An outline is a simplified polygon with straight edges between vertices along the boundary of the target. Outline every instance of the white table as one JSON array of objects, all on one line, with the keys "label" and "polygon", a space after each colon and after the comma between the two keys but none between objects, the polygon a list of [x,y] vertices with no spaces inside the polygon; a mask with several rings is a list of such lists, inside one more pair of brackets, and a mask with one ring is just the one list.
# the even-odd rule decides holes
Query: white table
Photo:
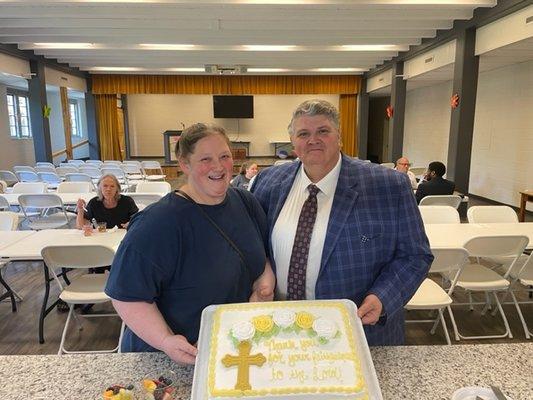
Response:
[{"label": "white table", "polygon": [[[44,247],[54,245],[101,245],[110,247],[116,250],[127,232],[123,229],[113,229],[103,233],[94,232],[92,236],[85,236],[81,230],[71,229],[52,229],[35,232],[20,239],[0,248],[0,258],[8,261],[21,260],[42,260],[41,252]],[[57,300],[48,307],[48,301],[51,278],[47,266],[43,264],[45,282],[45,293],[39,319],[39,342],[44,344],[44,320],[47,315],[57,304]],[[68,279],[62,272],[63,277],[68,284]]]},{"label": "white table", "polygon": [[454,248],[461,247],[469,240],[477,236],[506,235],[523,235],[529,237],[528,249],[533,249],[533,222],[527,223],[484,223],[478,224],[472,223],[450,224],[425,224],[425,230],[432,248],[438,247],[443,248]]},{"label": "white table", "polygon": [[0,231],[0,249],[7,247],[27,237],[36,233],[35,231]]}]

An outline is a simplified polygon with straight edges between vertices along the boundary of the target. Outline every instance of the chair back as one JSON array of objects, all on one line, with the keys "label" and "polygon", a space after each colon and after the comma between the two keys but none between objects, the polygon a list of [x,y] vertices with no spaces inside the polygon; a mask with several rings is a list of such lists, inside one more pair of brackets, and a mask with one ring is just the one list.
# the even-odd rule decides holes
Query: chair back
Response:
[{"label": "chair back", "polygon": [[132,198],[136,204],[140,211],[146,207],[151,204],[159,201],[162,197],[160,194],[152,193],[128,193],[128,196]]},{"label": "chair back", "polygon": [[437,224],[460,223],[460,217],[458,211],[454,208],[450,206],[440,206],[436,205],[434,206],[423,206],[419,208],[424,224]]},{"label": "chair back", "polygon": [[61,198],[57,194],[49,193],[42,194],[22,194],[18,196],[18,200],[20,205],[23,210],[26,208],[40,209],[57,208],[63,208],[63,204]]},{"label": "chair back", "polygon": [[0,179],[4,181],[9,185],[9,184],[19,182],[18,178],[17,177],[13,172],[6,170],[0,170]]},{"label": "chair back", "polygon": [[5,181],[1,180],[0,181],[0,194],[3,193],[5,193],[7,191],[8,185]]},{"label": "chair back", "polygon": [[40,182],[40,179],[36,172],[32,171],[17,171],[15,173],[18,178],[20,182]]},{"label": "chair back", "polygon": [[44,166],[53,167],[55,168],[54,164],[50,162],[36,162],[35,164],[35,168],[37,167]]},{"label": "chair back", "polygon": [[35,172],[35,169],[33,167],[29,166],[14,166],[12,171],[16,173],[22,171],[26,171]]},{"label": "chair back", "polygon": [[79,167],[79,166],[84,165],[85,165],[85,162],[82,160],[74,159],[66,161],[70,164],[73,164]]},{"label": "chair back", "polygon": [[458,270],[462,268],[466,264],[468,260],[469,254],[467,250],[463,248],[432,248],[431,250],[434,257],[433,261],[430,268],[430,273],[441,273]]},{"label": "chair back", "polygon": [[495,235],[493,236],[480,236],[472,238],[464,244],[464,248],[468,251],[471,257],[514,257],[513,261],[508,265],[504,276],[506,279],[509,274],[522,254],[530,239],[526,236],[520,235]]},{"label": "chair back", "polygon": [[124,172],[128,173],[126,174],[131,174],[142,175],[141,167],[136,164],[122,164],[122,166],[121,166]]},{"label": "chair back", "polygon": [[75,165],[71,164],[72,165],[65,164],[64,165],[60,165],[60,166],[56,168],[56,173],[59,175],[64,177],[66,174],[71,173],[76,173],[78,172],[78,168]]},{"label": "chair back", "polygon": [[433,196],[427,196],[423,198],[420,202],[419,206],[438,205],[445,205],[450,206],[456,209],[458,208],[462,200],[461,196],[455,195],[435,195]]},{"label": "chair back", "polygon": [[61,162],[60,164],[59,162],[59,167],[69,167],[76,168],[77,171],[77,166],[78,165],[67,162]]},{"label": "chair back", "polygon": [[87,164],[89,165],[80,166],[79,171],[81,173],[87,174],[88,175],[93,179],[99,179],[102,175],[100,170],[96,164]]},{"label": "chair back", "polygon": [[54,172],[38,172],[37,174],[40,180],[40,181],[45,182],[52,185],[56,185],[62,182],[61,177]]},{"label": "chair back", "polygon": [[41,254],[47,266],[51,269],[55,269],[67,267],[70,268],[81,268],[102,267],[111,265],[115,254],[114,250],[108,247],[100,245],[80,245],[68,246],[65,245],[61,246],[47,246],[42,249]]},{"label": "chair back", "polygon": [[25,194],[31,193],[36,194],[45,193],[47,189],[47,185],[43,182],[17,182],[13,187],[12,193]]},{"label": "chair back", "polygon": [[167,193],[171,192],[171,187],[170,183],[162,181],[163,182],[146,182],[142,181],[144,182],[139,182],[136,186],[136,192],[141,193]]},{"label": "chair back", "polygon": [[92,183],[86,182],[63,182],[59,184],[57,189],[57,193],[91,193],[93,188]]},{"label": "chair back", "polygon": [[1,195],[0,196],[0,211],[9,211],[10,209],[10,205],[7,199]]},{"label": "chair back", "polygon": [[421,176],[427,171],[427,167],[410,167],[409,169],[416,177]]},{"label": "chair back", "polygon": [[100,160],[86,160],[85,163],[87,165],[95,166],[98,167],[104,163]]},{"label": "chair back", "polygon": [[280,165],[282,165],[287,163],[291,163],[294,161],[292,160],[276,160],[273,165],[275,166]]},{"label": "chair back", "polygon": [[389,163],[381,163],[380,165],[387,168],[392,169],[395,167],[395,163],[391,163],[387,162]]},{"label": "chair back", "polygon": [[105,167],[105,166],[101,168],[102,177],[104,175],[113,175],[120,181],[127,181],[127,175],[119,166],[109,167]]},{"label": "chair back", "polygon": [[54,166],[52,165],[36,165],[35,168],[35,170],[37,173],[42,172],[50,172],[55,173],[56,171]]},{"label": "chair back", "polygon": [[83,173],[67,173],[65,176],[65,180],[68,182],[90,182],[92,185],[92,179],[90,175]]},{"label": "chair back", "polygon": [[0,231],[13,231],[17,229],[18,225],[18,214],[13,212],[5,211],[1,211],[0,214]]},{"label": "chair back", "polygon": [[135,165],[141,168],[142,166],[141,162],[136,160],[126,160],[121,163],[124,165]]},{"label": "chair back", "polygon": [[473,206],[468,209],[467,214],[468,221],[471,223],[515,223],[519,222],[518,217],[516,213],[510,206]]}]

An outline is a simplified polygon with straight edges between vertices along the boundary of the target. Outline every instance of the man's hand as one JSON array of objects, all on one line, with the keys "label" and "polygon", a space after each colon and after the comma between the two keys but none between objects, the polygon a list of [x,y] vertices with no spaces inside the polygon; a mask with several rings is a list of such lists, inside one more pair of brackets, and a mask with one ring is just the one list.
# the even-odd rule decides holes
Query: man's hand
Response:
[{"label": "man's hand", "polygon": [[377,296],[373,294],[369,294],[363,301],[361,305],[358,309],[358,315],[361,319],[364,325],[372,325],[376,324],[380,317],[383,307],[382,303]]},{"label": "man's hand", "polygon": [[168,335],[163,341],[161,350],[162,350],[174,361],[181,364],[195,364],[196,356],[198,352],[197,348],[190,344],[184,336],[180,335]]},{"label": "man's hand", "polygon": [[252,294],[249,300],[251,302],[260,302],[273,301],[274,295],[275,281],[275,277],[269,262],[267,261],[263,274],[254,282],[252,290]]}]

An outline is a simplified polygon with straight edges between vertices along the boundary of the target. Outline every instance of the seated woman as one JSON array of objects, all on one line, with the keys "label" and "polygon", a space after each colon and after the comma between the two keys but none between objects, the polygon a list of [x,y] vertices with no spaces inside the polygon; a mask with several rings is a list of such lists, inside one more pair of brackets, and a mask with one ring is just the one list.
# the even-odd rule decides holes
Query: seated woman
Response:
[{"label": "seated woman", "polygon": [[116,226],[120,228],[126,228],[132,216],[139,211],[133,199],[120,193],[120,183],[114,175],[107,174],[101,177],[98,182],[97,187],[97,196],[90,200],[88,204],[80,198],[77,203],[77,213],[76,226],[79,230],[94,219],[98,222],[106,222],[108,230]]},{"label": "seated woman", "polygon": [[247,190],[251,179],[258,173],[258,169],[257,164],[253,163],[251,164],[247,163],[243,163],[241,167],[239,175],[238,175],[232,180],[231,184],[233,187],[240,188]]},{"label": "seated woman", "polygon": [[127,326],[121,346],[123,352],[163,351],[176,362],[194,364],[197,351],[195,344],[198,338],[202,310],[208,305],[273,299],[275,279],[266,257],[265,247],[267,232],[266,217],[259,203],[249,192],[229,187],[233,166],[229,140],[222,128],[198,123],[182,132],[177,153],[180,167],[188,181],[177,193],[169,193],[158,202],[132,218],[128,231],[116,254],[105,292],[113,299],[113,305]]}]

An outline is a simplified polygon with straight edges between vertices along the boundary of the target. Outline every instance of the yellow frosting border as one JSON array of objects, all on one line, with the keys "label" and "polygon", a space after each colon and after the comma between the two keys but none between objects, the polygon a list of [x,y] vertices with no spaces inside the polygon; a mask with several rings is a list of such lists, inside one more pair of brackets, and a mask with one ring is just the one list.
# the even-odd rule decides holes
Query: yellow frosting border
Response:
[{"label": "yellow frosting border", "polygon": [[[285,387],[267,389],[242,391],[233,389],[221,389],[215,388],[216,352],[220,327],[220,317],[222,312],[227,311],[251,310],[259,308],[265,308],[272,309],[289,307],[293,309],[297,308],[304,309],[312,307],[337,308],[342,315],[345,331],[346,332],[353,330],[345,303],[332,301],[308,301],[304,303],[278,301],[267,305],[263,303],[249,303],[222,305],[217,308],[214,315],[210,344],[210,354],[208,366],[208,381],[209,395],[212,397],[239,397],[272,395],[316,393],[316,394],[331,393],[362,394],[366,392],[366,386],[362,374],[361,363],[357,353],[354,335],[347,334],[348,342],[355,366],[355,376],[359,379],[354,387],[337,386],[322,387],[320,388],[309,386]],[[366,393],[363,399],[369,398]]]}]

